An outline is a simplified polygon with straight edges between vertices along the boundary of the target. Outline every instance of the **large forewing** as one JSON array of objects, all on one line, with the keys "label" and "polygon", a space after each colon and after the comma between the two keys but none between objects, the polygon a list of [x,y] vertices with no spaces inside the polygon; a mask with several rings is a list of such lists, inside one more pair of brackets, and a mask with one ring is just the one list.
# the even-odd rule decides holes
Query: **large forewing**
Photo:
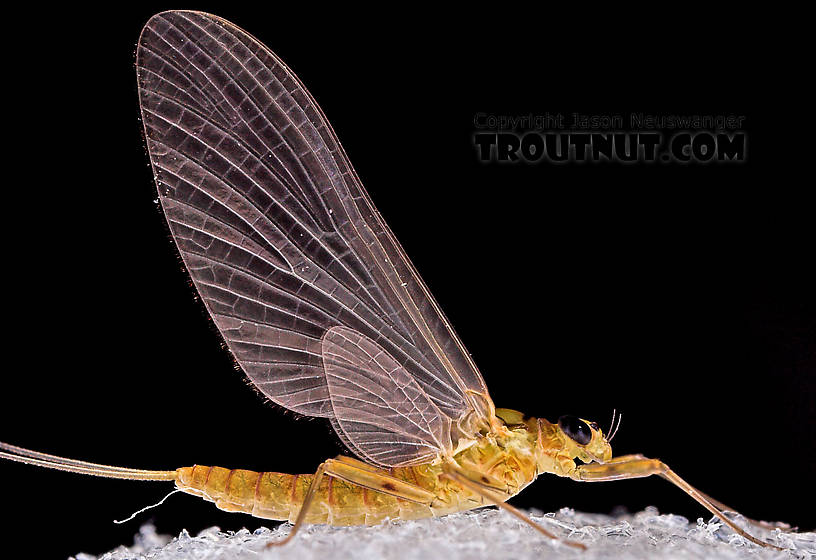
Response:
[{"label": "large forewing", "polygon": [[330,328],[344,326],[366,336],[396,360],[444,415],[456,419],[481,405],[476,393],[490,401],[480,374],[363,189],[322,112],[291,71],[265,47],[244,32],[217,17],[195,12],[166,12],[151,18],[140,37],[137,54],[140,100],[148,147],[163,209],[186,266],[210,314],[242,368],[258,388],[275,402],[300,413],[334,418],[321,353],[321,340]]}]

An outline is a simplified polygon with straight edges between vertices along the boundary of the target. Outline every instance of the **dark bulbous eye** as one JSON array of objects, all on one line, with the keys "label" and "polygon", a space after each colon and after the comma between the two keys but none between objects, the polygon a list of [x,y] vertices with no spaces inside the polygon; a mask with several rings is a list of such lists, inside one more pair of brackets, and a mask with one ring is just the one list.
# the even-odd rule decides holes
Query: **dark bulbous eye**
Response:
[{"label": "dark bulbous eye", "polygon": [[563,432],[577,443],[581,445],[586,445],[592,440],[592,432],[589,426],[577,417],[570,415],[560,416],[558,420],[558,425]]}]

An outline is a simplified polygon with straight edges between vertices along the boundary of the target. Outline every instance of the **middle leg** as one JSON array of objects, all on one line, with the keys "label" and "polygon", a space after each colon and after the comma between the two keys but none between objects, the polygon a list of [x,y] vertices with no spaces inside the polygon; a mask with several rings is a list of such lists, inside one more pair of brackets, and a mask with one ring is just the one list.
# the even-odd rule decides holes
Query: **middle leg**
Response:
[{"label": "middle leg", "polygon": [[412,502],[429,505],[435,500],[436,496],[431,492],[420,487],[376,470],[376,468],[356,460],[341,456],[335,459],[326,460],[318,468],[309,486],[291,531],[283,540],[267,543],[267,547],[284,545],[290,541],[304,523],[308,512],[313,503],[324,476],[340,479],[357,486]]},{"label": "middle leg", "polygon": [[[531,526],[539,532],[551,539],[562,541],[557,536],[546,530],[521,511],[505,502],[507,495],[503,496],[495,490],[471,479],[462,472],[455,464],[446,463],[442,475],[475,493],[485,500],[507,511],[511,514],[525,523]],[[581,543],[565,539],[563,539],[564,544],[578,549],[585,550],[586,546]]]}]

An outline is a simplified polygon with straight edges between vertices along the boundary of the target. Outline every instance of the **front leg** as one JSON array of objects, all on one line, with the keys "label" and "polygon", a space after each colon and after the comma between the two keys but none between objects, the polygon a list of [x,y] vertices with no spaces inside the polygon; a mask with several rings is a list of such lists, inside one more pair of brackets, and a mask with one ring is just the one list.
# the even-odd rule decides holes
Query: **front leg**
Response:
[{"label": "front leg", "polygon": [[603,464],[594,463],[579,465],[567,475],[574,480],[586,482],[598,482],[647,477],[653,475],[658,475],[671,482],[680,488],[741,536],[758,545],[783,550],[784,549],[757,539],[746,532],[725,516],[723,512],[718,508],[719,502],[714,502],[704,494],[693,487],[675,473],[663,461],[648,458],[638,454],[617,457]]},{"label": "front leg", "polygon": [[594,463],[579,465],[569,475],[573,480],[591,482],[618,480],[622,479],[647,477],[656,474],[661,475],[671,471],[661,460],[651,459],[639,454],[633,454],[616,457],[603,464]]}]

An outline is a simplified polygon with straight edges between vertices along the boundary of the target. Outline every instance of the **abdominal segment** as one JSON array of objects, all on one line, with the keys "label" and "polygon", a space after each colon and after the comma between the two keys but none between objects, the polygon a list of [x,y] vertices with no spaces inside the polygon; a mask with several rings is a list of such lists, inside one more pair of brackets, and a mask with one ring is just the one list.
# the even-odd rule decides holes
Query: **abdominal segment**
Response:
[{"label": "abdominal segment", "polygon": [[[440,482],[437,470],[428,464],[414,467],[396,468],[382,471],[391,476],[433,492],[438,498],[429,504],[418,503],[359,486],[334,477],[324,476],[305,518],[305,523],[339,525],[375,525],[387,519],[418,519],[471,509],[485,505],[482,499],[455,485]],[[176,485],[181,491],[202,497],[215,503],[218,508],[226,511],[247,513],[260,518],[294,522],[314,477],[312,474],[292,474],[254,471],[197,465],[178,469]]]}]

